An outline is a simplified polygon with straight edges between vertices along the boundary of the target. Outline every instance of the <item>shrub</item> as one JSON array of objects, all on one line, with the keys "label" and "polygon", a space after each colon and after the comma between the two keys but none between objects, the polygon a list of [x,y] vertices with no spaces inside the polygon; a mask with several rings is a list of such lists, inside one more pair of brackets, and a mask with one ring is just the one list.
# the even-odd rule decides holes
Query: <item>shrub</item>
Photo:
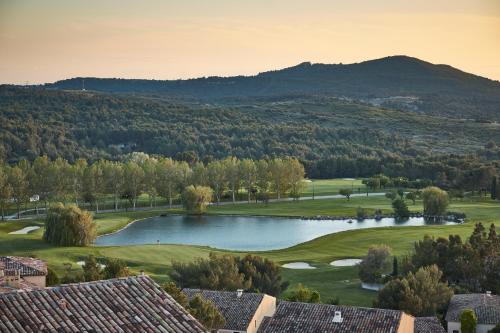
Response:
[{"label": "shrub", "polygon": [[397,218],[407,218],[410,216],[410,212],[404,200],[400,198],[396,198],[392,203],[392,206],[394,210],[394,213]]},{"label": "shrub", "polygon": [[60,280],[58,276],[54,270],[49,267],[47,269],[46,281],[46,285],[49,286],[54,286],[59,284],[60,282]]},{"label": "shrub", "polygon": [[436,265],[421,268],[414,274],[410,272],[405,278],[397,278],[389,282],[379,291],[377,299],[374,303],[375,307],[402,310],[415,316],[425,316],[436,315],[436,313],[444,308],[453,294],[453,292],[446,282],[441,282],[442,273]]},{"label": "shrub", "polygon": [[126,264],[123,260],[112,258],[108,258],[104,260],[105,266],[105,267],[103,271],[104,278],[107,279],[125,277],[129,276],[130,273],[128,268]]},{"label": "shrub", "polygon": [[384,244],[379,246],[371,246],[369,249],[367,254],[359,265],[359,276],[362,282],[371,282],[369,283],[378,282],[382,278],[382,274],[389,264],[388,260],[390,253],[390,248]]},{"label": "shrub", "polygon": [[225,325],[225,319],[211,301],[203,298],[200,294],[197,294],[189,303],[188,311],[206,328],[211,331],[219,329]]},{"label": "shrub", "polygon": [[367,216],[367,212],[366,209],[365,209],[361,207],[357,207],[356,211],[356,215],[358,219],[363,219]]},{"label": "shrub", "polygon": [[320,293],[317,291],[308,288],[299,283],[296,289],[291,292],[286,298],[289,301],[293,302],[316,303],[320,303]]},{"label": "shrub", "polygon": [[475,313],[472,309],[467,309],[462,312],[460,316],[461,332],[464,333],[476,333],[477,317]]},{"label": "shrub", "polygon": [[430,216],[440,216],[444,214],[448,206],[448,194],[444,191],[437,187],[426,187],[422,192],[423,203],[424,209],[424,214]]}]

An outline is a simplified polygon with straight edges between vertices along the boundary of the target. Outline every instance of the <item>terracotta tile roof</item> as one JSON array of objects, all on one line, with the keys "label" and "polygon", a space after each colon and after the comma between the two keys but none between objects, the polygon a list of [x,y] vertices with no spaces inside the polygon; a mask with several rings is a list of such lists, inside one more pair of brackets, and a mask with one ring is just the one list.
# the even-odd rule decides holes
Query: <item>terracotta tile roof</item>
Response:
[{"label": "terracotta tile roof", "polygon": [[4,256],[0,256],[0,270],[4,271],[5,275],[15,275],[15,271],[19,269],[21,276],[45,276],[47,273],[47,267],[45,262],[41,260],[33,258],[26,257]]},{"label": "terracotta tile roof", "polygon": [[[345,332],[370,333],[382,333],[397,332],[402,314],[402,311],[379,309],[350,307],[321,304],[312,304],[296,302],[280,301],[273,317],[265,319],[259,328],[258,333],[311,333],[326,332],[330,333]],[[341,311],[342,322],[332,322],[336,311]]]},{"label": "terracotta tile roof", "polygon": [[460,314],[466,309],[472,309],[476,314],[478,324],[492,324],[494,325],[500,323],[500,295],[474,294],[457,294],[451,298],[445,319],[448,322],[460,322]]},{"label": "terracotta tile roof", "polygon": [[446,333],[445,329],[443,327],[439,321],[437,317],[416,317],[414,323],[415,327],[414,329],[414,333]]},{"label": "terracotta tile roof", "polygon": [[261,303],[264,297],[264,294],[251,293],[245,292],[239,297],[237,297],[237,292],[205,290],[185,288],[183,291],[190,300],[197,294],[201,294],[203,298],[212,301],[225,319],[226,323],[223,329],[245,331],[248,327],[254,315]]},{"label": "terracotta tile roof", "polygon": [[146,276],[140,276],[75,284],[71,284],[31,291],[19,291],[0,294],[0,332],[10,333],[25,332],[132,332],[164,332],[181,333],[206,332],[206,330],[171,297],[167,294],[152,280]]}]

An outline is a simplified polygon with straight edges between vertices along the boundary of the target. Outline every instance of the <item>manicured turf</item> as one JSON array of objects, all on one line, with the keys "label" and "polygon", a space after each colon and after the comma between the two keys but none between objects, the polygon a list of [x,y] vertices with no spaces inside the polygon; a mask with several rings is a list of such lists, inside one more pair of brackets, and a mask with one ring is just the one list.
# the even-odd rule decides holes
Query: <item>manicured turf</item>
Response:
[{"label": "manicured turf", "polygon": [[[353,197],[349,200],[343,198],[335,199],[325,199],[290,201],[275,202],[267,204],[260,203],[256,204],[252,203],[238,204],[231,205],[211,206],[208,211],[209,214],[261,215],[286,216],[355,216],[357,207],[362,207],[367,209],[368,213],[373,213],[375,209],[381,209],[387,213],[392,210],[390,200],[382,196],[374,196],[366,197]],[[421,205],[410,205],[410,209],[417,210],[421,210]]]},{"label": "manicured turf", "polygon": [[303,193],[303,196],[310,196],[314,193],[315,196],[324,195],[338,194],[340,189],[345,188],[352,189],[354,193],[362,192],[366,192],[366,186],[363,184],[361,179],[352,179],[346,178],[344,179],[336,179],[316,180],[312,180],[306,183],[306,187]]},{"label": "manicured turf", "polygon": [[[466,237],[470,234],[475,221],[494,222],[500,227],[500,203],[478,198],[452,203],[450,210],[466,212],[469,221],[461,225],[445,226],[395,227],[357,230],[328,235],[287,249],[257,253],[280,263],[306,261],[319,268],[315,270],[299,270],[283,269],[284,277],[291,282],[291,288],[301,283],[320,291],[323,300],[338,296],[342,304],[370,306],[375,293],[361,290],[355,267],[337,268],[329,266],[329,262],[336,259],[362,257],[366,252],[368,247],[373,244],[387,244],[392,248],[395,255],[403,255],[409,252],[414,241],[421,239],[424,235],[445,236],[456,234]],[[29,221],[0,223],[0,255],[35,255],[45,260],[59,273],[63,273],[64,263],[75,263],[91,253],[99,256],[114,257],[126,260],[133,272],[144,271],[160,281],[167,280],[172,260],[190,261],[197,257],[206,257],[212,249],[207,247],[180,245],[150,245],[119,247],[58,248],[50,246],[41,240],[43,228],[27,235],[8,235],[9,232],[33,225],[44,225],[41,221]],[[379,208],[390,211],[390,201],[382,197],[362,197],[349,200],[343,199],[271,203],[267,205],[261,204],[246,204],[211,207],[209,213],[216,214],[285,215],[289,216],[316,215],[353,215],[358,206],[373,210]],[[110,232],[126,226],[130,221],[157,215],[167,211],[155,211],[99,214],[95,219],[99,234]],[[411,210],[421,210],[421,205],[418,201],[416,205],[410,205]],[[169,213],[179,213],[181,210],[174,210]],[[227,251],[225,253],[240,254]]]}]

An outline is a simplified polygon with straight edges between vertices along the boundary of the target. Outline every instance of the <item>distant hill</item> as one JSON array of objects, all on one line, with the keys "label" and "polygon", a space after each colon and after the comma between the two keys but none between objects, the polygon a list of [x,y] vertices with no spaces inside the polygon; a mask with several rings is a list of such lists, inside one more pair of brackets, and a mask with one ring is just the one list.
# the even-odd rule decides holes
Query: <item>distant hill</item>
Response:
[{"label": "distant hill", "polygon": [[190,97],[204,99],[304,95],[326,95],[356,99],[373,105],[426,113],[484,120],[500,119],[500,82],[491,80],[461,71],[448,65],[437,65],[407,56],[393,56],[354,64],[312,64],[308,62],[280,70],[264,72],[254,76],[213,77],[183,80],[146,80],[101,78],[75,78],[47,84],[47,88],[70,90],[80,90],[84,79],[86,89],[90,90],[113,93],[127,93]]},{"label": "distant hill", "polygon": [[32,160],[37,156],[45,154],[52,158],[63,157],[72,161],[80,157],[92,160],[103,158],[114,159],[134,151],[171,156],[192,152],[201,159],[220,158],[227,156],[262,158],[273,156],[295,156],[303,160],[314,161],[334,156],[345,156],[355,159],[376,159],[421,158],[426,161],[432,154],[463,154],[476,153],[490,141],[500,143],[500,124],[473,121],[377,107],[354,101],[325,96],[250,98],[234,100],[229,103],[189,101],[178,99],[84,91],[66,91],[6,86],[0,86],[0,157],[12,162],[25,158]]}]

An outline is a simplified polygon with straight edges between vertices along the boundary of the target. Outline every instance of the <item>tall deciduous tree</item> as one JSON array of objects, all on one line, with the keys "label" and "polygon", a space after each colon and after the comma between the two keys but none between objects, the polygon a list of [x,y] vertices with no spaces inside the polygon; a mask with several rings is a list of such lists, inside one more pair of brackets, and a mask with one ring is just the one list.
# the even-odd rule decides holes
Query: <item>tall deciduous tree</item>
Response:
[{"label": "tall deciduous tree", "polygon": [[167,158],[159,161],[157,165],[157,177],[156,188],[159,194],[163,196],[168,199],[169,205],[171,208],[172,206],[174,196],[178,195],[185,176],[186,170],[188,166],[186,162],[177,162],[169,158]]},{"label": "tall deciduous tree", "polygon": [[103,174],[105,187],[107,192],[113,195],[114,205],[114,209],[118,211],[118,200],[123,190],[124,182],[125,182],[124,175],[123,165],[117,162],[107,161],[103,166]]},{"label": "tall deciduous tree", "polygon": [[269,162],[269,170],[271,177],[271,181],[272,187],[277,196],[277,199],[280,200],[282,194],[286,192],[290,185],[288,179],[286,163],[281,158],[275,158]]},{"label": "tall deciduous tree", "polygon": [[271,180],[271,174],[269,168],[269,163],[265,160],[260,160],[256,162],[257,172],[257,179],[256,184],[259,190],[260,195],[263,196],[267,196],[269,191]]},{"label": "tall deciduous tree", "polygon": [[290,196],[295,199],[299,199],[302,192],[305,187],[304,179],[305,173],[304,167],[297,159],[293,158],[287,158],[285,161],[287,170],[286,174],[288,178],[288,181],[290,185]]},{"label": "tall deciduous tree", "polygon": [[247,192],[247,198],[249,203],[251,199],[252,190],[253,190],[257,180],[257,168],[256,164],[253,160],[249,159],[243,159],[240,163],[239,167],[243,185]]},{"label": "tall deciduous tree", "polygon": [[26,203],[29,199],[29,186],[26,172],[18,166],[14,166],[14,167],[10,169],[9,176],[9,183],[12,189],[11,194],[14,201],[16,205],[17,211],[17,217],[20,218],[20,212],[22,204]]},{"label": "tall deciduous tree", "polygon": [[227,177],[224,175],[226,174],[225,165],[222,161],[213,161],[208,164],[207,167],[208,185],[212,188],[216,198],[217,203],[219,203],[224,192],[227,187]]},{"label": "tall deciduous tree", "polygon": [[156,204],[156,198],[158,194],[157,187],[156,185],[158,180],[157,174],[157,170],[158,160],[150,157],[142,165],[144,173],[144,187],[145,191],[148,195],[150,207]]},{"label": "tall deciduous tree", "polygon": [[11,194],[12,190],[11,186],[9,182],[9,173],[7,165],[3,164],[0,160],[0,204],[2,220],[4,220],[4,216],[6,207],[8,203],[11,198]]},{"label": "tall deciduous tree", "polygon": [[80,205],[79,204],[79,200],[82,196],[83,190],[84,177],[85,171],[88,166],[87,161],[83,159],[78,159],[70,168],[69,175],[70,173],[70,184],[71,192],[74,198],[76,206]]},{"label": "tall deciduous tree", "polygon": [[234,157],[229,157],[224,160],[223,159],[225,178],[231,192],[232,203],[235,203],[236,199],[236,194],[240,187],[241,183],[241,175],[240,171],[239,164],[240,163],[238,159]]},{"label": "tall deciduous tree", "polygon": [[142,168],[138,164],[132,160],[130,160],[125,164],[124,169],[124,176],[126,180],[124,186],[124,194],[132,204],[134,210],[135,210],[138,198],[143,190],[144,178],[144,172]]}]

